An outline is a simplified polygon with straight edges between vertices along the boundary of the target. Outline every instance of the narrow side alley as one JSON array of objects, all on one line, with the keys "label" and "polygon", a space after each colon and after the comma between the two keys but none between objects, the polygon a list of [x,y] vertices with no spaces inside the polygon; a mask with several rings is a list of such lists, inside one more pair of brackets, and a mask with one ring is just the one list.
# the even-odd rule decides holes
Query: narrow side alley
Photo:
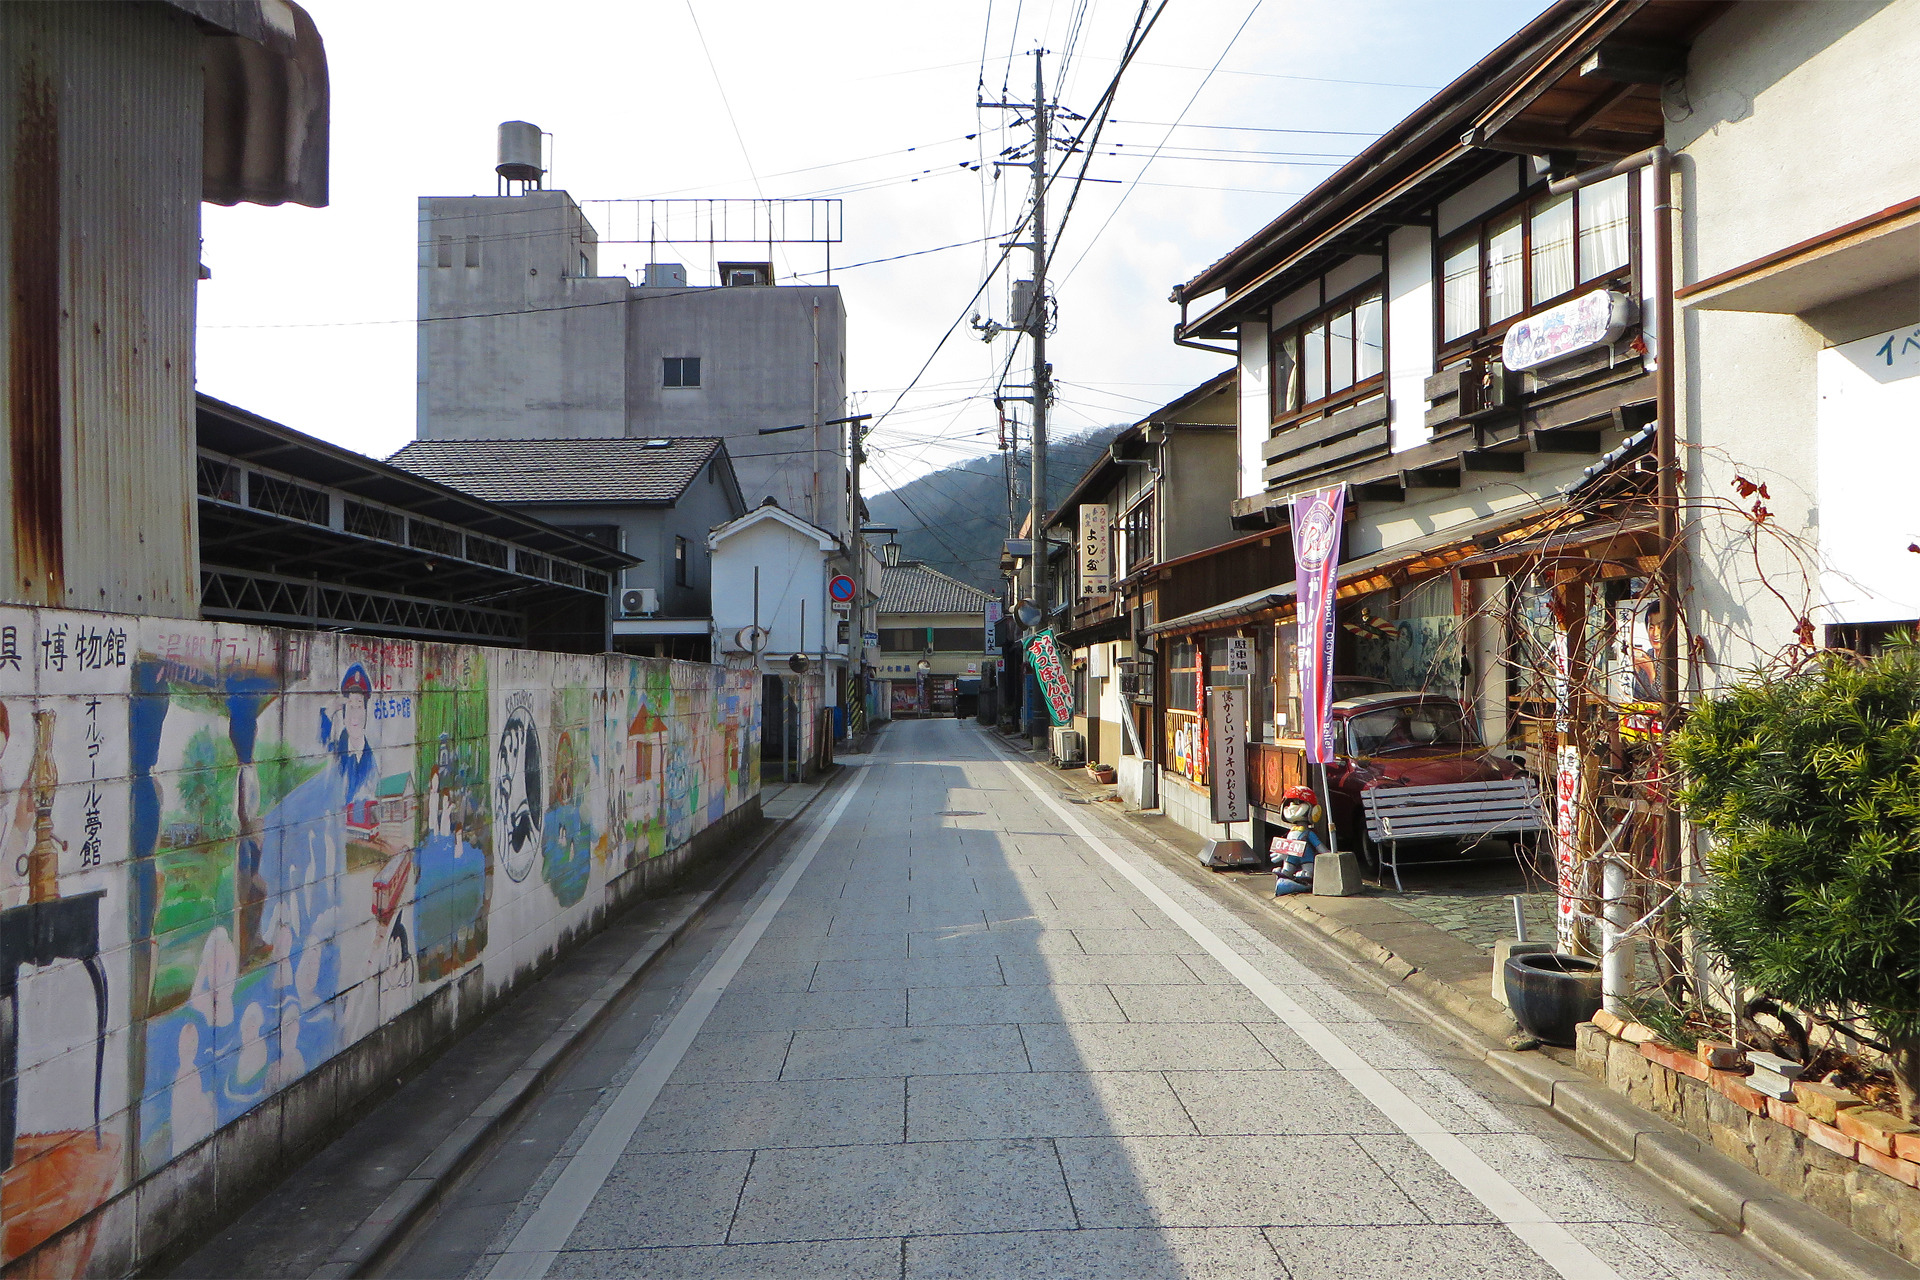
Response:
[{"label": "narrow side alley", "polygon": [[1082,804],[971,724],[936,720],[893,724],[735,889],[728,909],[634,997],[636,1003],[444,1202],[384,1271],[393,1276],[958,1277],[1498,1277],[1773,1277],[1779,1272],[1643,1186],[1634,1173],[1518,1098],[1386,996],[1175,874],[1118,822]]}]

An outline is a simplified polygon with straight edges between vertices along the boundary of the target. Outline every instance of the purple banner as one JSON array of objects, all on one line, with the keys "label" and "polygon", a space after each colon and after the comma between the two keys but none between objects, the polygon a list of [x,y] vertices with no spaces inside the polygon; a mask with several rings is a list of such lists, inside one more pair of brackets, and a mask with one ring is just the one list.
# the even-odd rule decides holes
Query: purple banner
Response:
[{"label": "purple banner", "polygon": [[1303,738],[1308,762],[1326,764],[1335,757],[1329,710],[1333,677],[1337,575],[1343,526],[1345,486],[1337,486],[1297,496],[1293,502],[1292,533],[1296,570],[1297,628]]}]

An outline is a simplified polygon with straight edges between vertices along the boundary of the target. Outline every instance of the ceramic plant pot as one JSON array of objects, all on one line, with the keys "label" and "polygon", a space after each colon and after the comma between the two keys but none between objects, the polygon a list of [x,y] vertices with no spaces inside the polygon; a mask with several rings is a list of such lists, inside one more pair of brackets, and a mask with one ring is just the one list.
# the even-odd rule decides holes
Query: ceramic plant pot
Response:
[{"label": "ceramic plant pot", "polygon": [[1525,1031],[1545,1043],[1563,1047],[1575,1045],[1575,1027],[1593,1016],[1602,1006],[1601,975],[1599,962],[1562,953],[1537,953],[1513,956],[1507,960],[1504,972],[1505,989],[1514,1018]]}]

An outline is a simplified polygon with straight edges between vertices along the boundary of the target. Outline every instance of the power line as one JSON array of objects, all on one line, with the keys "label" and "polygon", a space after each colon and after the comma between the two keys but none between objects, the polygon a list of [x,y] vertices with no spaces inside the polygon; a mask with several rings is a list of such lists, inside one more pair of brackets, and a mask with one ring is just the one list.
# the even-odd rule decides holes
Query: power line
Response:
[{"label": "power line", "polygon": [[[1189,98],[1186,105],[1176,117],[1176,125],[1186,114],[1238,40],[1260,8],[1263,0],[1256,0],[1213,65]],[[1063,285],[1085,260],[1092,247],[1111,223],[1159,152],[1157,146],[1153,155],[1116,202],[1107,218],[1089,241],[1088,245],[1062,279]],[[1173,127],[1169,127],[1161,142],[1162,147],[1171,136]]]}]

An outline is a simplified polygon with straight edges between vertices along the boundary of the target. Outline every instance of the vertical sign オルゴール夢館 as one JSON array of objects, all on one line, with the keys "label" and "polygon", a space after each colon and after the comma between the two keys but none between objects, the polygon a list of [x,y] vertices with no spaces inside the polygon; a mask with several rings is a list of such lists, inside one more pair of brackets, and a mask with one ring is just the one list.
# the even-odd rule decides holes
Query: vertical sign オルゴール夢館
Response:
[{"label": "vertical sign \u30aa\u30eb\u30b4\u30fc\u30eb\u5922\u9928", "polygon": [[1074,709],[1071,683],[1066,673],[1059,648],[1051,628],[1039,632],[1028,642],[1027,653],[1054,725],[1070,724]]},{"label": "vertical sign \u30aa\u30eb\u30b4\u30fc\u30eb\u5922\u9928", "polygon": [[1249,814],[1246,763],[1246,690],[1239,686],[1211,686],[1207,691],[1207,699],[1211,805],[1213,821],[1225,823],[1247,821]]},{"label": "vertical sign \u30aa\u30eb\u30b4\u30fc\u30eb\u5922\u9928", "polygon": [[1295,560],[1301,708],[1306,756],[1311,763],[1326,764],[1334,758],[1332,730],[1329,714],[1333,674],[1335,627],[1335,600],[1344,511],[1345,487],[1336,486],[1296,496],[1292,509],[1292,535]]},{"label": "vertical sign \u30aa\u30eb\u30b4\u30fc\u30eb\u5922\u9928", "polygon": [[1111,589],[1112,579],[1109,530],[1109,510],[1105,504],[1084,504],[1079,507],[1079,594],[1083,597],[1107,594]]}]

